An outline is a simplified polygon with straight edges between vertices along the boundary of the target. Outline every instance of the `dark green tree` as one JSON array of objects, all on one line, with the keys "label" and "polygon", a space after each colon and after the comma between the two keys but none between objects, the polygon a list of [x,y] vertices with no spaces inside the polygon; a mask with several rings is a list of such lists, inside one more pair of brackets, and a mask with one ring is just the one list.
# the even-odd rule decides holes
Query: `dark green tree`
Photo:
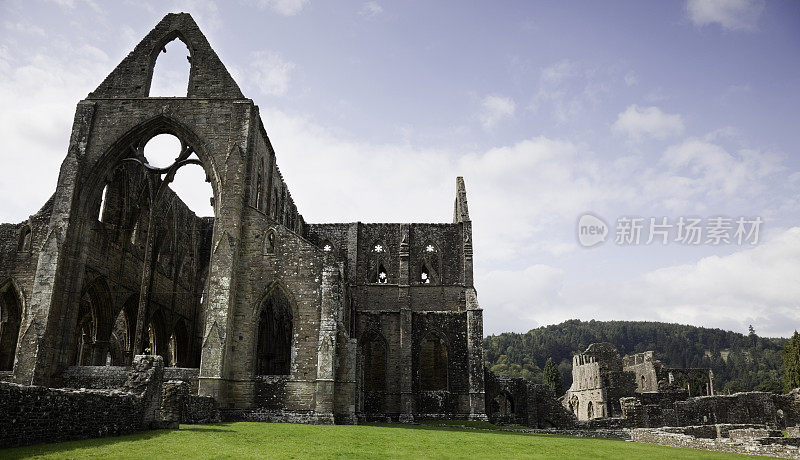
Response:
[{"label": "dark green tree", "polygon": [[544,381],[557,395],[561,395],[562,391],[563,391],[561,378],[561,374],[556,364],[552,357],[547,360],[543,370],[544,377]]},{"label": "dark green tree", "polygon": [[787,392],[792,390],[792,389],[800,387],[800,335],[796,330],[792,337],[785,346],[782,353],[785,371],[784,378],[784,387]]}]

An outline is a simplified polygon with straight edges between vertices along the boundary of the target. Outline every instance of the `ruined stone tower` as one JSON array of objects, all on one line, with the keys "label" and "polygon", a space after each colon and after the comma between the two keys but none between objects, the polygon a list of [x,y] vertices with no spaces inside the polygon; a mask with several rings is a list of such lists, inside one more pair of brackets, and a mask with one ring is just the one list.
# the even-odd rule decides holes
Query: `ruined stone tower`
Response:
[{"label": "ruined stone tower", "polygon": [[[471,225],[463,179],[457,178],[454,222],[435,224],[309,224],[300,215],[283,180],[257,107],[239,88],[189,14],[168,14],[87,98],[78,103],[69,144],[55,192],[41,210],[22,223],[0,227],[0,378],[26,384],[57,385],[65,371],[76,366],[129,366],[134,354],[160,354],[171,367],[181,368],[199,394],[213,396],[222,408],[245,419],[294,420],[324,423],[388,416],[403,420],[429,416],[484,418],[484,375],[482,355],[482,314],[473,284]],[[188,46],[191,66],[186,97],[168,98],[148,97],[155,62],[164,45],[176,39]],[[167,187],[178,169],[189,164],[201,164],[213,191],[214,218],[199,218]],[[173,165],[156,169],[144,155],[144,146],[159,133],[178,137],[182,147]]]}]

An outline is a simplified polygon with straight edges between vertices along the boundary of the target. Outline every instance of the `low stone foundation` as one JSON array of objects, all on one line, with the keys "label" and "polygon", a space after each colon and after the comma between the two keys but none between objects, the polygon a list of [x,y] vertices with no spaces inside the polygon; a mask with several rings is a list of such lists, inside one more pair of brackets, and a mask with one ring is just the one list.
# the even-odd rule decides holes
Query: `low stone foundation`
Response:
[{"label": "low stone foundation", "polygon": [[121,370],[127,370],[126,377],[118,389],[89,389],[51,388],[0,382],[0,447],[5,447],[127,434],[150,428],[177,428],[179,422],[188,415],[188,419],[218,421],[219,417],[213,398],[189,397],[189,383],[179,380],[163,382],[163,359],[159,356],[137,355],[131,368],[111,367],[74,367],[65,374],[66,381],[88,383],[100,381],[103,374],[118,383]]},{"label": "low stone foundation", "polygon": [[118,389],[122,387],[126,381],[131,370],[131,367],[125,366],[71,366],[65,370],[55,382],[56,386],[67,388],[106,389]]},{"label": "low stone foundation", "polygon": [[[631,441],[656,444],[667,446],[752,455],[763,455],[787,458],[800,459],[800,438],[791,438],[779,436],[751,437],[763,434],[771,434],[776,435],[780,433],[763,428],[742,428],[734,429],[726,428],[730,437],[709,437],[716,433],[725,433],[726,431],[717,429],[713,424],[709,426],[691,427],[637,428],[630,430]],[[690,433],[701,434],[697,436]]]},{"label": "low stone foundation", "polygon": [[286,423],[325,424],[334,424],[334,419],[333,414],[318,414],[312,411],[292,411],[278,410],[256,409],[220,409],[220,413],[222,421],[230,422],[239,421]]},{"label": "low stone foundation", "polygon": [[21,385],[0,381],[0,447],[5,447],[127,434],[143,429],[143,397],[132,393],[117,391],[83,389],[79,390],[61,389]]}]

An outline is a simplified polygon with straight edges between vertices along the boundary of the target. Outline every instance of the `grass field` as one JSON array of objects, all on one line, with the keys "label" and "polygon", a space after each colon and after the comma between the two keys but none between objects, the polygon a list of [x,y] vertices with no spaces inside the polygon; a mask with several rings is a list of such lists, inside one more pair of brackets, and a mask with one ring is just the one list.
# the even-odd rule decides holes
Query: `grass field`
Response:
[{"label": "grass field", "polygon": [[0,450],[0,458],[158,458],[343,458],[550,458],[663,459],[749,458],[744,456],[675,448],[613,440],[579,438],[498,431],[486,431],[418,425],[377,424],[352,426],[322,426],[240,422],[203,425],[184,425],[178,430],[156,430],[125,436],[58,443]]}]

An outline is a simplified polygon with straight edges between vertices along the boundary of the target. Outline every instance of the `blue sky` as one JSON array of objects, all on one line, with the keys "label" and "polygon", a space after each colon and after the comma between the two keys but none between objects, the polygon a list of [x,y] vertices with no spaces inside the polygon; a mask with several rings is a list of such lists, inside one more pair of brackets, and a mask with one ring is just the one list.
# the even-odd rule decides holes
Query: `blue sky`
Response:
[{"label": "blue sky", "polygon": [[[307,222],[445,222],[451,219],[455,175],[465,176],[474,224],[476,285],[484,312],[486,332],[521,331],[570,318],[662,320],[745,331],[751,323],[761,335],[789,335],[800,323],[800,172],[797,147],[800,100],[800,2],[747,0],[588,2],[326,2],[307,0],[108,2],[79,0],[9,1],[0,3],[0,153],[5,163],[0,182],[0,222],[19,222],[37,210],[54,189],[59,165],[65,154],[75,107],[167,12],[189,11],[246,94],[259,105],[283,173]],[[615,221],[622,216],[709,219],[716,216],[762,218],[758,244],[614,244]],[[576,220],[587,211],[602,218],[611,228],[610,240],[588,250],[577,244]],[[189,202],[207,202],[208,186],[187,172],[176,186]],[[182,55],[176,41],[159,61],[170,92],[170,76],[179,82]]]}]

